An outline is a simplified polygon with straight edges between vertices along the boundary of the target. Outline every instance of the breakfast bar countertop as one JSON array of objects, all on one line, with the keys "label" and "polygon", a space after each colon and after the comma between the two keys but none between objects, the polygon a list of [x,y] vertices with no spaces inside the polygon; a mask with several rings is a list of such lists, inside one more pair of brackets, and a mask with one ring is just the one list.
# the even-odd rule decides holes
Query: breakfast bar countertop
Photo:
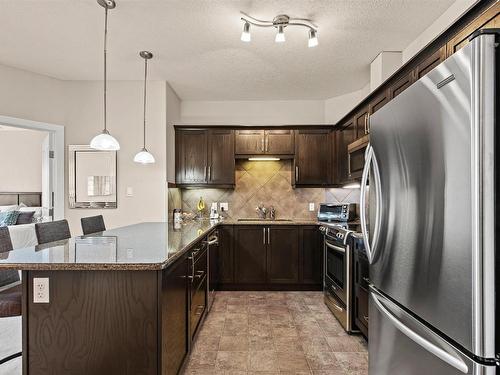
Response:
[{"label": "breakfast bar countertop", "polygon": [[35,270],[160,270],[165,268],[198,241],[208,234],[219,223],[206,220],[187,222],[174,230],[173,223],[157,222],[141,223],[109,230],[91,235],[74,237],[70,239],[37,246],[14,250],[0,254],[0,269]]}]

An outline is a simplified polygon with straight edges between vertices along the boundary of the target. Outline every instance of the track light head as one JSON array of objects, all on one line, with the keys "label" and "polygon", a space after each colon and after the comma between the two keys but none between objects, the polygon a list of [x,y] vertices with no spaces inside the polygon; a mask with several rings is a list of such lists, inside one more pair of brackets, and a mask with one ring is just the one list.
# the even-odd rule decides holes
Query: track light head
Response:
[{"label": "track light head", "polygon": [[308,46],[309,48],[316,47],[318,44],[317,34],[315,30],[311,29],[310,28],[309,33]]},{"label": "track light head", "polygon": [[277,27],[278,29],[278,31],[275,37],[275,42],[277,43],[281,43],[285,42],[286,38],[285,37],[284,30],[284,26],[281,26],[281,25]]},{"label": "track light head", "polygon": [[244,42],[250,42],[251,40],[250,28],[250,24],[249,22],[245,22],[241,36],[241,40]]}]

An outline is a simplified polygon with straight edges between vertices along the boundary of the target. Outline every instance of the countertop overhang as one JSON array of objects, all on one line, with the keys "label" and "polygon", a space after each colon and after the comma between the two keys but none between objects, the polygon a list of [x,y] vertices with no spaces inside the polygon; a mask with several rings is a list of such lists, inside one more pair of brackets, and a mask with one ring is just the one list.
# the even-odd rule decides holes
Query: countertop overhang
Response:
[{"label": "countertop overhang", "polygon": [[257,219],[250,221],[227,220],[223,221],[193,220],[176,227],[170,222],[157,222],[141,223],[114,229],[91,235],[74,237],[70,239],[32,247],[17,249],[4,253],[0,253],[0,269],[31,270],[79,270],[83,271],[128,270],[140,271],[165,269],[218,226],[223,225],[317,225],[317,221],[307,220],[277,221]]}]

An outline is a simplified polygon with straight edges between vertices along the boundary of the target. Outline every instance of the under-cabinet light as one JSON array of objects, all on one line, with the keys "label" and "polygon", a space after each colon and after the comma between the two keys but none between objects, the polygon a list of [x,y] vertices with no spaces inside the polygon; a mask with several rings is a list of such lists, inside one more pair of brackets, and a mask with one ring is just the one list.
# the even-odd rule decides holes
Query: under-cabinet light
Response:
[{"label": "under-cabinet light", "polygon": [[273,157],[251,157],[247,159],[250,161],[279,161],[280,159],[281,158]]}]

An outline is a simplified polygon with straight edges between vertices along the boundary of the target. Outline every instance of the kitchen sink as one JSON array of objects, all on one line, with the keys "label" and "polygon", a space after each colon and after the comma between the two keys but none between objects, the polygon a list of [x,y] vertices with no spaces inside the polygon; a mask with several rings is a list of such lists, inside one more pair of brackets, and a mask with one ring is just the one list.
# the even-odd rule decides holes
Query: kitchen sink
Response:
[{"label": "kitchen sink", "polygon": [[258,221],[275,222],[291,222],[294,220],[290,219],[272,219],[268,218],[264,219],[256,218],[240,218],[236,220],[240,222],[254,222]]}]

